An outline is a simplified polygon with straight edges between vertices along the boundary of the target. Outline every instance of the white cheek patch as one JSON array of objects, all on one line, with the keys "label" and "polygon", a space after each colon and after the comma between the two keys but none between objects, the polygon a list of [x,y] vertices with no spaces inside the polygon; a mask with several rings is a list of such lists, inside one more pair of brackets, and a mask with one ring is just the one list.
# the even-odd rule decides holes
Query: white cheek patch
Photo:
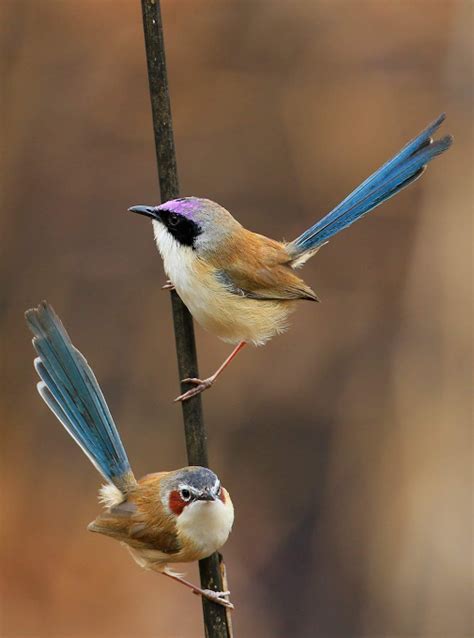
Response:
[{"label": "white cheek patch", "polygon": [[194,277],[195,254],[191,247],[180,244],[167,230],[159,221],[153,221],[154,234],[157,246],[164,263],[165,272],[179,292],[185,294],[188,289],[193,287]]},{"label": "white cheek patch", "polygon": [[155,220],[152,222],[155,240],[159,251],[164,261],[175,253],[179,247],[178,243],[172,235],[166,229],[161,222]]}]

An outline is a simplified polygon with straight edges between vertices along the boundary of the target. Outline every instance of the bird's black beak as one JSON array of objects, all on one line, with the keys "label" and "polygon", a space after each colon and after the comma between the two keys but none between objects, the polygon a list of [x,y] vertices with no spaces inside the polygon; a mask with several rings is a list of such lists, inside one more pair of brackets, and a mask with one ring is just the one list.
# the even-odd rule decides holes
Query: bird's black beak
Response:
[{"label": "bird's black beak", "polygon": [[128,211],[146,216],[156,220],[159,219],[159,212],[156,208],[151,206],[137,205],[138,206],[133,206],[128,209]]},{"label": "bird's black beak", "polygon": [[212,493],[208,492],[204,492],[197,497],[197,500],[202,501],[214,501],[217,499],[216,498]]}]

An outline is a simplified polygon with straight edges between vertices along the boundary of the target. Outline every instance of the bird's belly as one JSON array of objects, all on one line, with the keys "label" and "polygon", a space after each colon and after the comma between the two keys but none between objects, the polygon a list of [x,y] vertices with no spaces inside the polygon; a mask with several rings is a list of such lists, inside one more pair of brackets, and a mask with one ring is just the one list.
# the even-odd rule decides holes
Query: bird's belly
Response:
[{"label": "bird's belly", "polygon": [[133,548],[125,542],[121,544],[126,547],[137,564],[141,567],[145,569],[157,568],[161,565],[165,567],[170,560],[170,555],[158,550],[150,548]]},{"label": "bird's belly", "polygon": [[293,302],[281,301],[263,301],[238,296],[211,282],[194,281],[194,285],[186,286],[176,285],[176,290],[193,316],[203,328],[229,343],[252,342],[256,345],[263,344],[276,334],[283,332],[288,327],[287,319],[293,308]]},{"label": "bird's belly", "polygon": [[237,343],[241,341],[252,342],[256,345],[263,344],[276,334],[283,332],[287,327],[288,316],[294,310],[294,301],[265,301],[246,298],[230,292],[215,276],[214,270],[202,260],[198,258],[192,248],[180,246],[166,232],[160,223],[154,222],[156,240],[163,259],[165,270],[179,295],[197,322],[205,329],[227,342]]},{"label": "bird's belly", "polygon": [[236,344],[242,341],[261,345],[277,334],[283,332],[288,326],[287,319],[294,306],[294,302],[278,301],[264,301],[246,298],[229,292],[211,273],[190,271],[187,277],[179,276],[175,280],[170,276],[178,293],[198,323],[205,329],[228,343]]}]

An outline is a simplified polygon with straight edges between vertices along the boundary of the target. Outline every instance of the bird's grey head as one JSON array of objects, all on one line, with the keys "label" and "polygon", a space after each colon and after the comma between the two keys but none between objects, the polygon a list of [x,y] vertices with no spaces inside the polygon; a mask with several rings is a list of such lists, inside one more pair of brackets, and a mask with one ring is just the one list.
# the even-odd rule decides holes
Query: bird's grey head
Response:
[{"label": "bird's grey head", "polygon": [[193,197],[185,197],[168,201],[158,206],[132,206],[129,211],[150,217],[153,221],[158,241],[160,236],[156,231],[163,229],[180,244],[198,251],[212,250],[234,230],[241,226],[224,207],[208,199]]},{"label": "bird's grey head", "polygon": [[190,466],[172,472],[163,480],[162,487],[162,498],[166,506],[176,515],[181,514],[185,507],[197,502],[206,502],[211,503],[222,498],[221,484],[217,476],[210,470],[206,468],[198,466]]}]

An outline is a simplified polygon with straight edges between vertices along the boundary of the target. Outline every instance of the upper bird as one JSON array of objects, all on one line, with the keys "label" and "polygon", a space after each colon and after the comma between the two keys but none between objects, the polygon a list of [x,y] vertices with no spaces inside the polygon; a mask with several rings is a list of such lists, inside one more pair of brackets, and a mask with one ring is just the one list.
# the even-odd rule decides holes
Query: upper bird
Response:
[{"label": "upper bird", "polygon": [[98,493],[106,509],[87,527],[91,531],[106,535],[118,540],[127,547],[137,563],[144,568],[154,570],[181,582],[194,592],[231,609],[233,604],[225,598],[230,593],[202,589],[188,582],[168,567],[170,563],[195,561],[210,556],[226,542],[233,523],[234,511],[230,496],[214,473],[205,467],[191,466],[176,470],[150,474],[136,481],[118,432],[95,376],[83,355],[75,348],[61,322],[50,305],[45,302],[26,312],[27,323],[34,336],[33,345],[39,356],[33,362],[41,381],[37,385],[38,393],[106,481]]},{"label": "upper bird", "polygon": [[153,221],[155,239],[170,281],[166,287],[175,289],[194,317],[202,326],[225,341],[237,346],[215,373],[206,379],[184,379],[194,386],[175,400],[185,400],[209,388],[225,367],[246,343],[260,345],[286,329],[288,317],[298,300],[318,301],[317,295],[295,272],[333,236],[416,180],[423,172],[428,163],[451,146],[453,140],[450,135],[433,142],[432,136],[446,118],[443,113],[421,133],[359,186],[329,213],[290,243],[276,241],[246,229],[224,208],[211,200],[194,197],[179,198],[156,206],[132,206],[129,211],[150,217]]}]

